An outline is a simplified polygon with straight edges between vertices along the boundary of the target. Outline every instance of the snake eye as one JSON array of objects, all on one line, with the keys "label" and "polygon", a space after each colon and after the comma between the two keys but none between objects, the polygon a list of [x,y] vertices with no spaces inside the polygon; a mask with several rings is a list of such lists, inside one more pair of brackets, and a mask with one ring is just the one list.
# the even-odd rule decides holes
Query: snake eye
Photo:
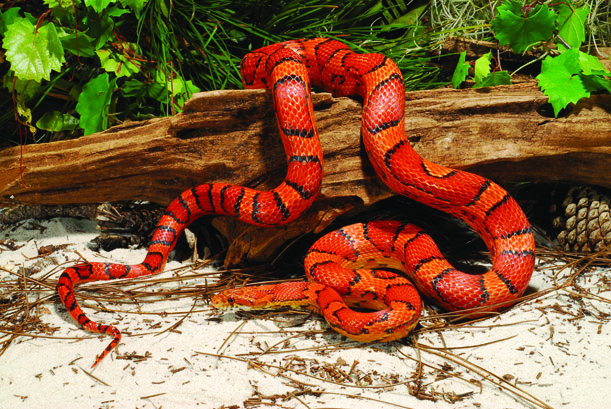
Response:
[{"label": "snake eye", "polygon": [[229,297],[227,301],[230,305],[233,305],[235,301],[233,297]]}]

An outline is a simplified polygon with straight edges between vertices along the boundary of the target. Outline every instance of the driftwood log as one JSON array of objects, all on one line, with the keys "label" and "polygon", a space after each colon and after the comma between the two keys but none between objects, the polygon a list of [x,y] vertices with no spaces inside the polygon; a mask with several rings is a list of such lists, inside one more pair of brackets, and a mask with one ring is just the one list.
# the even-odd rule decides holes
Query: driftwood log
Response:
[{"label": "driftwood log", "polygon": [[[23,185],[20,180],[20,152],[18,147],[0,151],[0,205],[35,204],[77,204],[140,199],[166,205],[184,190],[201,183],[228,182],[263,189],[272,188],[284,178],[285,155],[279,138],[269,95],[263,91],[220,91],[196,94],[186,105],[183,113],[171,117],[126,123],[103,132],[72,140],[25,146],[23,153]],[[594,184],[611,188],[611,173],[607,171],[611,158],[611,95],[596,96],[580,101],[560,118],[553,118],[551,107],[533,81],[511,86],[463,90],[443,89],[410,93],[406,106],[406,132],[415,149],[430,160],[446,166],[473,171],[501,183],[508,180],[553,181]],[[393,194],[375,175],[360,141],[361,105],[355,101],[324,94],[314,94],[313,100],[324,152],[325,176],[321,193],[313,207],[297,221],[281,228],[261,229],[221,216],[214,223],[227,236],[230,243],[226,264],[267,259],[283,242],[306,232],[323,230],[338,214],[371,204]]]}]

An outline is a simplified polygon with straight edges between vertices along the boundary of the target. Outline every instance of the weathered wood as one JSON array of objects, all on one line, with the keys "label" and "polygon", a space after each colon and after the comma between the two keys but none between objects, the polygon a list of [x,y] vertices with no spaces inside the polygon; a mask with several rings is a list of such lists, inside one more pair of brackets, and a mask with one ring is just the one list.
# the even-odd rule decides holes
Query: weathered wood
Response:
[{"label": "weathered wood", "polygon": [[[272,188],[282,180],[285,172],[285,156],[278,135],[269,97],[265,91],[220,91],[198,94],[189,101],[184,112],[172,117],[123,124],[100,133],[73,140],[25,146],[23,158],[23,174],[27,187],[20,185],[19,148],[0,151],[0,205],[12,205],[21,203],[52,204],[83,203],[137,199],[148,200],[165,205],[184,190],[201,183],[228,182],[264,189]],[[594,184],[611,187],[611,176],[606,172],[611,153],[611,97],[607,95],[580,101],[565,118],[550,118],[551,109],[533,81],[506,87],[458,90],[446,89],[410,93],[406,108],[406,131],[416,150],[434,162],[461,169],[470,168],[487,177],[500,182],[510,180],[561,181]],[[238,222],[224,220],[218,224],[233,244],[228,257],[229,264],[245,259],[264,259],[279,243],[304,232],[322,230],[337,215],[352,208],[370,204],[392,194],[378,179],[367,159],[360,141],[360,105],[347,98],[334,99],[328,94],[315,94],[313,98],[325,156],[325,177],[321,193],[313,209],[293,224],[266,233]]]}]

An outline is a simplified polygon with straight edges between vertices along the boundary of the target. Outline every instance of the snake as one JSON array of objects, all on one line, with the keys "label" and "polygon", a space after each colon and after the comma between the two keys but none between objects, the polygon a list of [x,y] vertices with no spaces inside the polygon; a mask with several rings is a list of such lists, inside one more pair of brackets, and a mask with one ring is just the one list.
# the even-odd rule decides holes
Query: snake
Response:
[{"label": "snake", "polygon": [[113,336],[112,340],[93,363],[94,367],[117,346],[122,335],[116,326],[94,322],[87,317],[75,299],[74,286],[84,282],[138,277],[161,273],[178,237],[189,224],[203,215],[227,215],[257,226],[274,227],[294,221],[312,204],[321,188],[323,172],[323,158],[311,100],[311,86],[320,87],[338,97],[360,97],[363,102],[361,128],[363,144],[375,171],[385,184],[397,193],[457,217],[465,222],[479,234],[489,250],[492,262],[490,270],[482,274],[460,272],[447,262],[431,238],[416,226],[398,221],[380,221],[353,224],[327,234],[314,243],[304,259],[307,280],[260,286],[249,286],[225,290],[212,298],[211,304],[218,308],[277,308],[283,306],[308,308],[321,313],[332,328],[347,337],[364,342],[390,341],[405,337],[416,325],[421,312],[421,294],[450,311],[470,309],[497,310],[513,304],[526,290],[534,269],[535,245],[532,229],[521,207],[501,186],[481,176],[435,164],[419,155],[411,146],[405,131],[405,87],[402,73],[392,59],[378,53],[356,53],[345,44],[331,37],[288,41],[269,45],[249,53],[240,61],[244,88],[267,89],[271,94],[277,122],[287,159],[287,175],[280,185],[270,191],[259,191],[246,187],[223,183],[204,184],[185,191],[169,205],[156,227],[144,261],[135,265],[96,262],[79,264],[63,271],[58,280],[57,292],[71,317],[86,330]]}]

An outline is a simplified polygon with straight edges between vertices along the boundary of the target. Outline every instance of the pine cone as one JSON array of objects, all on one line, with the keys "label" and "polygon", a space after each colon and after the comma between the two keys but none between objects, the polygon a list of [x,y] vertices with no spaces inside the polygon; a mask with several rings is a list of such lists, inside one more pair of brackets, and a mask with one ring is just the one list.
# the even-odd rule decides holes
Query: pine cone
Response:
[{"label": "pine cone", "polygon": [[552,205],[551,212],[560,214],[552,220],[553,227],[558,231],[557,238],[558,244],[567,251],[581,251],[585,252],[598,251],[611,243],[611,223],[610,206],[611,200],[608,195],[602,194],[590,187],[571,187],[564,200],[560,206]]}]

